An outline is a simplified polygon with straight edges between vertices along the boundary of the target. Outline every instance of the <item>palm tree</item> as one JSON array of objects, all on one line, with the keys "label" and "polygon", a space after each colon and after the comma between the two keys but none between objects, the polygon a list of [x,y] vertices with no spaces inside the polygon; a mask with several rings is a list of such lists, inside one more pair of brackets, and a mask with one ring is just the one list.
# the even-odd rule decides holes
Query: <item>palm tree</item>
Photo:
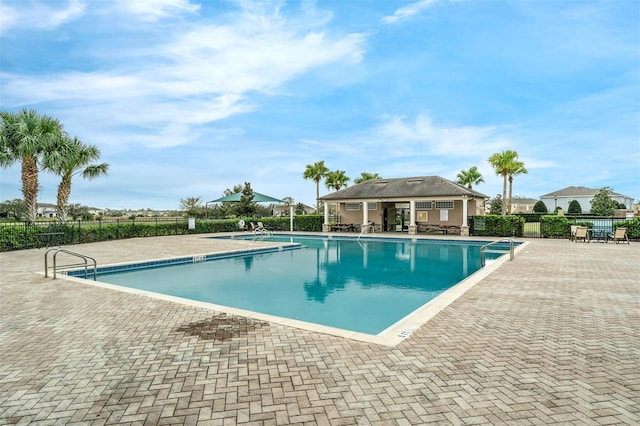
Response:
[{"label": "palm tree", "polygon": [[313,180],[316,184],[316,206],[317,212],[319,215],[319,185],[320,181],[324,178],[329,171],[329,169],[325,166],[324,161],[319,161],[311,165],[307,165],[302,178],[309,180]]},{"label": "palm tree", "polygon": [[510,170],[513,166],[514,161],[516,161],[518,156],[517,152],[511,150],[507,150],[500,153],[496,153],[490,156],[488,160],[495,170],[497,175],[502,175],[503,177],[502,211],[502,215],[506,215],[507,206],[506,199],[507,178]]},{"label": "palm tree", "polygon": [[524,167],[524,163],[520,161],[514,161],[509,169],[508,173],[509,187],[509,191],[508,210],[510,214],[511,212],[512,200],[512,196],[513,176],[523,174],[527,174],[528,172],[526,168]]},{"label": "palm tree", "polygon": [[346,176],[345,171],[339,170],[331,171],[326,174],[325,179],[325,184],[328,189],[334,189],[338,191],[342,188],[347,186],[348,181],[349,182],[350,178]]},{"label": "palm tree", "polygon": [[375,173],[361,172],[361,176],[355,179],[354,182],[356,184],[362,183],[369,180],[373,180],[382,179],[382,177],[377,173]]},{"label": "palm tree", "polygon": [[44,160],[44,167],[50,171],[61,177],[57,192],[57,214],[59,221],[64,222],[67,220],[68,210],[68,202],[71,190],[72,177],[81,173],[82,177],[90,180],[107,174],[109,166],[107,163],[95,164],[90,163],[100,158],[100,151],[96,146],[83,144],[77,137],[71,138],[65,135],[61,140],[54,144],[49,152],[46,153]]},{"label": "palm tree", "polygon": [[63,137],[63,126],[59,121],[53,118],[39,114],[34,110],[24,109],[17,113],[5,112],[0,112],[0,117],[2,121],[0,129],[0,166],[4,168],[9,167],[15,163],[21,162],[21,170],[22,192],[24,197],[26,221],[33,224],[37,216],[37,195],[39,190],[38,173],[38,166],[43,154],[49,146]]},{"label": "palm tree", "polygon": [[457,183],[461,185],[466,186],[470,189],[472,189],[472,184],[477,185],[484,182],[482,175],[478,171],[477,167],[473,165],[469,170],[465,171],[466,170],[461,170],[457,175]]}]

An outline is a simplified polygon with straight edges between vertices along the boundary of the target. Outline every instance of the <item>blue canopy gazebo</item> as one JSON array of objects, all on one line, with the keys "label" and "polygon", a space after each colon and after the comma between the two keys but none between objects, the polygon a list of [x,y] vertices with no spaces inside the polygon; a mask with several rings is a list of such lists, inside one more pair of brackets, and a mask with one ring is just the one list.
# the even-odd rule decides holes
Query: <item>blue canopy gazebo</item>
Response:
[{"label": "blue canopy gazebo", "polygon": [[[252,196],[254,196],[252,201],[258,203],[282,203],[285,201],[263,194],[254,191]],[[205,203],[205,207],[210,203],[235,202],[240,202],[243,192],[238,192],[233,194],[210,201]],[[293,206],[290,206],[290,231],[293,231]]]}]

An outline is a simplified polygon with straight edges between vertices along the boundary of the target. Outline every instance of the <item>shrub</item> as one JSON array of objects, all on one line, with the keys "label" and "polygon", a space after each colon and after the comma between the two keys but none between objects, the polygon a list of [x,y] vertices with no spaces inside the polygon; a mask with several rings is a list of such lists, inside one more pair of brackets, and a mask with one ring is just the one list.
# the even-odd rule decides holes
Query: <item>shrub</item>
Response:
[{"label": "shrub", "polygon": [[582,213],[582,209],[578,201],[576,200],[572,200],[569,204],[567,212],[569,214],[580,214]]},{"label": "shrub", "polygon": [[540,227],[540,231],[543,237],[569,237],[570,233],[570,228],[571,224],[569,220],[564,216],[552,215],[541,216]]},{"label": "shrub", "polygon": [[502,216],[500,215],[486,215],[482,216],[472,216],[471,231],[472,235],[483,236],[502,236],[506,237],[515,236],[522,236],[523,234],[525,219],[519,216],[513,215]]},{"label": "shrub", "polygon": [[538,200],[534,205],[533,210],[534,212],[539,213],[548,213],[548,210],[544,202],[540,200]]},{"label": "shrub", "polygon": [[632,239],[640,239],[640,217],[635,217],[626,221],[616,222],[613,224],[614,230],[619,227],[627,227],[627,235]]}]

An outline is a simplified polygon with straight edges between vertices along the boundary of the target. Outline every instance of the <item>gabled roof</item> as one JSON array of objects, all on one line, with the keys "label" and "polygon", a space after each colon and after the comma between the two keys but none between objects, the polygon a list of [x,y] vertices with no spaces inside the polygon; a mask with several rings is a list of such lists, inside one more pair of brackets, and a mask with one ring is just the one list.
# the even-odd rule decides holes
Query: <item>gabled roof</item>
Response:
[{"label": "gabled roof", "polygon": [[[593,189],[582,186],[570,186],[563,189],[547,194],[541,196],[541,198],[558,197],[569,197],[590,196],[594,196],[599,193],[601,189]],[[624,195],[615,192],[611,192],[611,195],[624,196]]]},{"label": "gabled roof", "polygon": [[512,198],[512,204],[534,204],[539,201],[536,199],[520,197],[516,197]]},{"label": "gabled roof", "polygon": [[488,196],[438,176],[425,176],[421,177],[398,178],[370,180],[321,197],[322,200],[335,200],[378,199],[382,198],[407,200],[413,198],[432,197],[461,196],[465,195],[469,197],[484,198],[489,198]]}]

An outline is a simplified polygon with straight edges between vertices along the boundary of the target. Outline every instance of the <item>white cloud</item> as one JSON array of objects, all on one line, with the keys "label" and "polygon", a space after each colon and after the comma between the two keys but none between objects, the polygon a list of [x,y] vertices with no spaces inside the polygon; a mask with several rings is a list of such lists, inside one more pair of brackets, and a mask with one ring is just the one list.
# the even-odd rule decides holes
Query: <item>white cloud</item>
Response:
[{"label": "white cloud", "polygon": [[27,3],[27,7],[22,3],[20,8],[12,7],[5,4],[0,4],[0,29],[3,34],[8,30],[17,27],[22,29],[37,28],[50,30],[80,18],[86,13],[86,4],[80,0],[68,0],[66,4],[61,7],[56,7],[56,5],[46,1],[38,2],[38,1]]},{"label": "white cloud", "polygon": [[430,7],[438,1],[436,0],[421,0],[403,7],[396,10],[393,15],[387,16],[381,19],[385,23],[389,23],[389,24],[397,22],[418,14]]},{"label": "white cloud", "polygon": [[405,154],[409,150],[416,153],[462,157],[476,156],[478,152],[487,152],[501,149],[510,144],[502,135],[502,129],[494,126],[486,126],[482,127],[476,126],[444,127],[435,125],[431,117],[425,114],[419,114],[413,123],[407,123],[403,116],[393,116],[380,126],[377,131],[381,139],[387,143],[402,144],[405,149]]},{"label": "white cloud", "polygon": [[200,9],[199,5],[193,4],[188,0],[118,0],[118,6],[127,13],[140,17],[141,20],[152,22],[184,12],[191,13],[195,13]]},{"label": "white cloud", "polygon": [[[112,59],[98,71],[60,73],[34,77],[6,73],[2,74],[3,103],[17,106],[26,104],[72,102],[64,123],[76,121],[79,116],[110,117],[105,122],[95,123],[93,127],[113,134],[119,126],[126,126],[129,130],[144,128],[146,135],[143,142],[145,146],[160,147],[179,145],[192,140],[193,128],[258,108],[252,98],[257,93],[270,95],[283,84],[316,68],[331,65],[356,63],[362,59],[364,35],[356,34],[334,36],[322,31],[309,32],[303,22],[304,18],[292,17],[288,21],[276,14],[260,15],[255,9],[230,17],[225,25],[192,25],[189,31],[179,30],[174,34],[167,34],[162,44],[134,45],[128,47],[135,55],[119,50],[117,58],[137,57],[135,62],[116,62]],[[109,144],[126,143],[114,138]]]}]

